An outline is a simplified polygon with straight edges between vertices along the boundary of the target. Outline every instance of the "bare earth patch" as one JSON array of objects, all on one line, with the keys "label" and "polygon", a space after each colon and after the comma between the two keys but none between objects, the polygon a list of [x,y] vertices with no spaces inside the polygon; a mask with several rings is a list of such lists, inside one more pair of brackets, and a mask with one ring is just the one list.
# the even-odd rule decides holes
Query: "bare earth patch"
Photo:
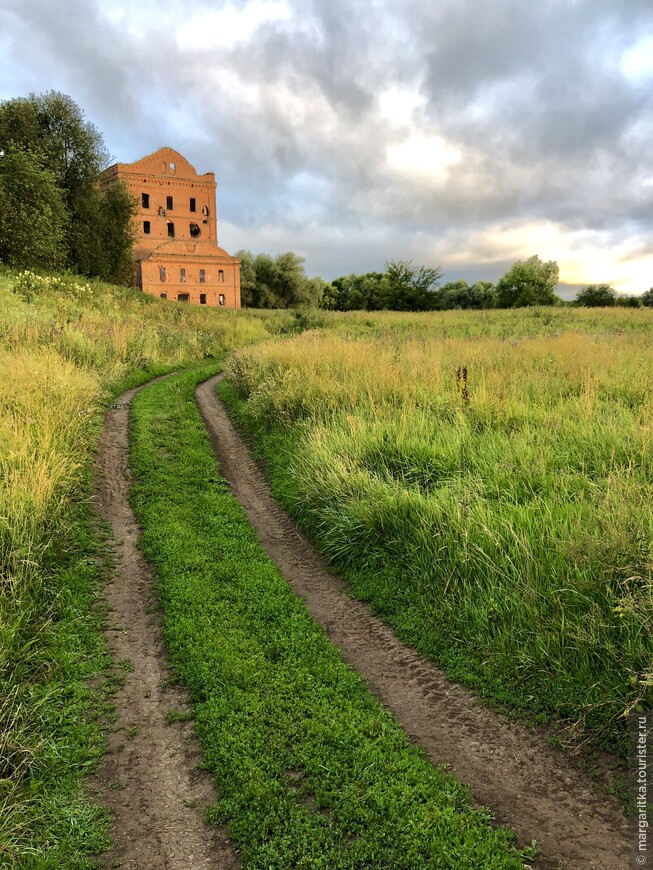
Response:
[{"label": "bare earth patch", "polygon": [[179,686],[171,685],[160,620],[152,587],[152,572],[137,547],[140,531],[128,502],[130,483],[128,464],[128,409],[137,389],[121,395],[107,415],[96,461],[96,483],[95,507],[98,515],[111,526],[116,543],[116,568],[106,593],[110,611],[106,629],[108,643],[115,661],[133,665],[131,672],[125,667],[125,684],[114,696],[118,718],[108,737],[109,749],[98,775],[88,780],[98,802],[113,811],[115,846],[100,861],[100,866],[137,870],[200,870],[206,868],[225,870],[239,866],[236,855],[224,832],[216,829],[203,820],[203,810],[216,799],[209,774],[196,768],[203,757],[190,722],[176,721],[166,724],[166,715],[180,719],[189,708],[188,697]]},{"label": "bare earth patch", "polygon": [[244,508],[262,546],[344,656],[344,660],[359,672],[373,692],[390,708],[411,739],[422,747],[434,764],[445,765],[470,789],[475,799],[492,810],[498,822],[516,830],[522,847],[536,840],[542,856],[532,866],[572,870],[616,870],[627,865],[629,825],[618,800],[595,790],[587,777],[572,768],[562,755],[549,747],[544,734],[532,732],[478,703],[472,692],[449,681],[441,670],[398,640],[386,624],[370,613],[367,605],[351,598],[343,581],[333,575],[304,534],[275,501],[262,473],[230,421],[215,391],[219,375],[198,386],[196,396],[224,477]]}]

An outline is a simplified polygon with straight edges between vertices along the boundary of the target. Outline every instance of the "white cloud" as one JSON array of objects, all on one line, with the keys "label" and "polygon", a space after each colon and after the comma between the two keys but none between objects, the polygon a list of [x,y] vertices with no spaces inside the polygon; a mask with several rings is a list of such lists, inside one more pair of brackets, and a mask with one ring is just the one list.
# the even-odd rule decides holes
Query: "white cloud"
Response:
[{"label": "white cloud", "polygon": [[636,84],[642,84],[653,78],[653,35],[649,35],[638,42],[624,53],[621,60],[620,68],[625,77]]},{"label": "white cloud", "polygon": [[292,17],[292,12],[286,0],[253,0],[240,8],[231,2],[217,10],[208,10],[196,13],[179,25],[176,32],[177,45],[182,50],[207,50],[230,47],[249,38],[262,24],[281,21],[289,21]]},{"label": "white cloud", "polygon": [[386,152],[387,163],[390,168],[407,176],[419,177],[438,183],[445,181],[451,168],[462,161],[462,151],[441,136],[413,133],[399,143],[387,147]]}]

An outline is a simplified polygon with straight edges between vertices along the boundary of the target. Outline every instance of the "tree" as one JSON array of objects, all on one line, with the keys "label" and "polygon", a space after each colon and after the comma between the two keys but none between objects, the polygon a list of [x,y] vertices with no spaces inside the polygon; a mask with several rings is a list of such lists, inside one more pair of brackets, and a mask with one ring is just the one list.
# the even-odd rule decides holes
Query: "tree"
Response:
[{"label": "tree", "polygon": [[62,243],[61,263],[85,275],[93,275],[112,280],[131,280],[133,271],[130,254],[132,241],[134,206],[124,188],[101,191],[98,183],[100,171],[107,165],[109,157],[101,135],[91,123],[85,120],[83,112],[69,96],[52,91],[45,94],[13,99],[0,103],[0,149],[5,155],[26,154],[35,159],[40,167],[50,173],[67,211],[66,233]]},{"label": "tree", "polygon": [[256,272],[254,264],[254,256],[250,251],[242,249],[237,252],[236,256],[240,261],[241,306],[246,307],[255,307],[256,279]]},{"label": "tree", "polygon": [[617,295],[615,290],[610,286],[606,284],[592,284],[582,289],[578,292],[574,301],[576,306],[595,307],[610,307],[615,305],[617,300]]},{"label": "tree", "polygon": [[259,254],[254,257],[249,251],[243,250],[236,253],[241,263],[241,304],[246,307],[264,308],[317,307],[321,301],[326,285],[320,278],[309,279],[306,275],[303,264],[303,258],[292,252],[283,253],[274,258],[266,254]]},{"label": "tree", "polygon": [[387,261],[385,275],[388,288],[388,307],[394,310],[415,311],[432,310],[438,307],[439,298],[436,292],[442,273],[441,267],[432,268],[423,266],[417,267],[413,266],[412,261],[398,260]]},{"label": "tree", "polygon": [[42,166],[38,157],[23,151],[5,153],[0,159],[0,260],[14,267],[55,269],[64,263],[64,242],[68,221],[68,214],[62,195],[52,172]]},{"label": "tree", "polygon": [[653,307],[653,288],[651,288],[647,291],[640,297],[642,305],[646,307]]},{"label": "tree", "polygon": [[454,282],[449,282],[442,287],[440,293],[440,302],[443,309],[459,308],[464,309],[481,309],[492,308],[496,306],[496,293],[492,282],[480,281],[471,286],[464,280],[459,280]]},{"label": "tree", "polygon": [[517,261],[496,285],[497,299],[499,307],[505,308],[538,305],[552,305],[557,304],[559,300],[554,291],[559,279],[559,271],[558,264],[554,261],[542,262],[538,256],[533,256],[524,261]]}]

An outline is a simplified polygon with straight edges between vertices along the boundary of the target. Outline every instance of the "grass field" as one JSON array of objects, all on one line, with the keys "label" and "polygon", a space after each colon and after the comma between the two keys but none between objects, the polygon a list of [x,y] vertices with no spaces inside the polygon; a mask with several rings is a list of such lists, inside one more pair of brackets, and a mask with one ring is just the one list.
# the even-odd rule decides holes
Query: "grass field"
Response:
[{"label": "grass field", "polygon": [[624,750],[626,711],[651,701],[653,634],[651,583],[653,527],[653,311],[532,310],[470,313],[331,316],[321,321],[326,329],[237,351],[229,360],[223,392],[267,459],[276,492],[361,597],[370,600],[406,640],[444,665],[448,672],[491,698],[572,724],[572,731]]},{"label": "grass field", "polygon": [[[50,280],[1,272],[0,277],[0,775],[0,867],[84,869],[107,842],[108,820],[85,797],[80,782],[104,749],[100,718],[109,714],[108,695],[121,679],[120,663],[109,664],[101,634],[96,593],[110,565],[89,506],[91,462],[105,408],[117,394],[159,373],[218,359],[235,348],[227,394],[268,460],[277,492],[362,597],[369,598],[403,637],[490,697],[569,720],[613,746],[623,745],[623,710],[650,701],[651,659],[651,311],[538,310],[420,315],[210,311],[161,301],[131,291],[65,276]],[[468,807],[462,789],[430,769],[334,654],[258,551],[244,520],[209,466],[210,455],[193,410],[172,404],[167,418],[189,437],[189,455],[174,457],[138,494],[150,554],[164,577],[168,640],[199,705],[197,724],[208,745],[218,734],[243,762],[241,770],[216,749],[206,759],[226,783],[215,816],[229,821],[252,866],[320,844],[344,866],[351,856],[380,855],[395,842],[419,863],[433,843],[459,842],[469,866],[514,866],[508,841]],[[226,530],[205,514],[198,528],[224,560],[224,577],[209,573],[205,552],[177,504],[170,552],[146,512],[168,484],[172,496],[195,486],[205,508],[229,517]],[[315,713],[315,727],[295,757],[282,747],[273,758],[247,729],[236,746],[223,728],[243,727],[245,714],[271,741],[275,728],[297,740],[292,697],[318,669],[325,679],[306,702]],[[208,647],[200,629],[218,623],[216,612],[181,618],[182,592],[172,574],[182,558],[191,593],[209,599],[206,583],[216,587],[216,606],[230,595],[241,600],[236,618],[218,624],[233,646]],[[290,623],[298,674],[276,668],[272,653],[290,655],[279,632],[266,632],[246,587],[235,582],[244,559],[257,568],[247,581],[267,596],[271,614]],[[138,433],[140,472],[152,460],[144,419],[158,438],[162,406],[192,387],[191,376],[143,400]],[[235,675],[228,708],[220,706],[201,657]],[[338,772],[333,780],[322,779],[319,743],[330,729],[343,741],[341,753],[325,742]],[[432,825],[415,804],[415,789],[440,808]],[[415,837],[409,844],[397,828],[400,813],[413,814]],[[250,653],[266,667],[237,666],[233,648]],[[368,796],[370,816],[355,815],[360,789]],[[257,696],[271,697],[281,685],[277,706],[256,705]],[[380,782],[404,780],[384,800]],[[371,735],[391,758],[380,758],[366,741]],[[364,772],[357,767],[356,754],[370,762]],[[350,716],[356,727],[333,726]],[[270,826],[256,829],[259,811]]]},{"label": "grass field", "polygon": [[490,826],[488,814],[470,807],[466,791],[450,776],[432,766],[335,650],[262,550],[244,512],[220,477],[201,417],[193,399],[194,385],[214,371],[210,368],[174,377],[143,392],[134,400],[131,462],[135,477],[133,504],[143,531],[143,549],[159,577],[158,592],[163,606],[165,638],[177,673],[190,690],[207,765],[215,775],[218,800],[210,816],[225,825],[239,849],[242,867],[281,870],[292,867],[359,868],[520,868],[523,862],[510,845],[511,835]]},{"label": "grass field", "polygon": [[232,312],[211,312],[159,302],[136,292],[73,278],[53,280],[0,274],[0,685],[0,866],[71,868],[89,866],[85,856],[106,842],[106,822],[81,793],[80,778],[99,757],[103,744],[99,727],[88,723],[88,710],[105,708],[85,679],[101,673],[108,664],[99,630],[100,616],[93,611],[103,552],[92,526],[88,505],[91,457],[99,434],[103,410],[113,396],[159,372],[218,355],[239,344],[295,328],[296,317],[288,312],[257,316]]}]

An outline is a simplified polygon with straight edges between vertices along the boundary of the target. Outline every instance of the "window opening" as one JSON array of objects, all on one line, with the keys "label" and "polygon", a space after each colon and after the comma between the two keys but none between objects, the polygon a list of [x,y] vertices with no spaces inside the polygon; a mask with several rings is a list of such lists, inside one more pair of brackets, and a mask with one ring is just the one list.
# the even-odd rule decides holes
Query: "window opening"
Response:
[{"label": "window opening", "polygon": [[199,269],[199,283],[205,283],[206,279],[206,274],[205,269]]},{"label": "window opening", "polygon": [[143,230],[144,234],[150,234],[151,230],[151,226],[150,221],[143,221]]},{"label": "window opening", "polygon": [[198,238],[201,234],[200,226],[196,223],[190,223],[190,235],[194,238]]},{"label": "window opening", "polygon": [[205,305],[206,303],[207,297],[205,293],[201,293],[200,296],[200,304]]},{"label": "window opening", "polygon": [[165,211],[163,207],[161,205],[158,210],[158,215],[161,216],[165,216]]},{"label": "window opening", "polygon": [[166,281],[166,271],[165,267],[159,267],[159,273],[161,283]]},{"label": "window opening", "polygon": [[223,294],[219,294],[219,305],[224,306],[225,304],[225,295]]},{"label": "window opening", "polygon": [[224,272],[223,270],[219,270],[218,274],[218,278],[219,282],[223,283],[225,279],[224,278]]},{"label": "window opening", "polygon": [[177,297],[178,301],[183,302],[189,302],[191,296],[187,293],[179,293]]},{"label": "window opening", "polygon": [[161,294],[160,292],[160,298],[165,299],[167,299],[167,294],[166,292],[162,292]]},{"label": "window opening", "polygon": [[169,165],[170,170],[172,174],[175,174],[176,169],[176,165],[174,162],[170,162]]},{"label": "window opening", "polygon": [[182,267],[181,267],[179,271],[179,277],[180,283],[184,283],[186,280],[186,269]]},{"label": "window opening", "polygon": [[142,207],[146,209],[150,208],[150,198],[149,194],[145,193],[141,194],[142,203]]},{"label": "window opening", "polygon": [[166,201],[166,207],[169,211],[173,209],[173,197],[171,196],[167,196]]},{"label": "window opening", "polygon": [[174,223],[168,220],[167,225],[168,237],[174,238],[175,236],[175,232]]},{"label": "window opening", "polygon": [[192,213],[196,212],[196,198],[190,198],[190,212]]}]

